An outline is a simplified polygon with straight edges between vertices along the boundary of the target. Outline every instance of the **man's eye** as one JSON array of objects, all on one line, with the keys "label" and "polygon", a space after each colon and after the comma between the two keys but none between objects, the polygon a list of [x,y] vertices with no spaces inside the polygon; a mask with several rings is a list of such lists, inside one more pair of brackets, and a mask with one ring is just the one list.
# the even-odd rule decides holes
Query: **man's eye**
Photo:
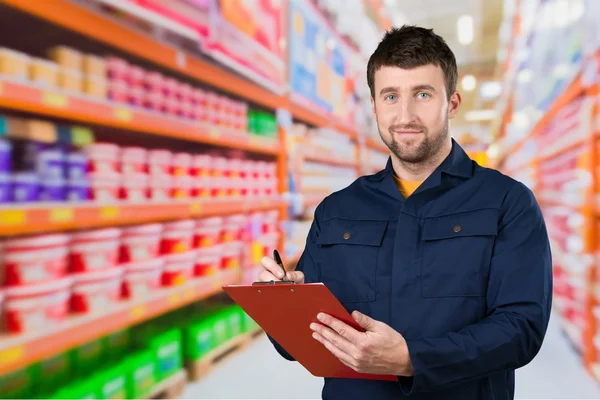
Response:
[{"label": "man's eye", "polygon": [[392,101],[396,100],[397,96],[396,98],[396,95],[389,95],[384,99]]},{"label": "man's eye", "polygon": [[430,95],[428,93],[422,92],[417,95],[417,96],[422,99],[425,99],[430,97]]}]

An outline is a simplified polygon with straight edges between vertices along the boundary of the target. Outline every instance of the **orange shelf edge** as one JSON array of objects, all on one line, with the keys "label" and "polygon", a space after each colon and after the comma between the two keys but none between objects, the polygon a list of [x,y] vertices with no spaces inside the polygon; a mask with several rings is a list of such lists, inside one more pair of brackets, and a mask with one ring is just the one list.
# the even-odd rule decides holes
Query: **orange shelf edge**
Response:
[{"label": "orange shelf edge", "polygon": [[537,122],[527,135],[520,139],[506,151],[503,157],[504,158],[508,155],[521,149],[521,148],[529,138],[535,136],[549,124],[563,108],[584,92],[584,87],[581,78],[581,73],[579,73],[573,80],[562,94],[558,96],[550,107],[545,113],[543,117],[539,120]]},{"label": "orange shelf edge", "polygon": [[256,211],[265,211],[280,208],[284,200],[278,199],[246,200],[231,200],[209,201],[193,200],[169,203],[160,203],[130,204],[116,203],[112,205],[72,205],[59,203],[47,206],[9,207],[0,210],[0,237],[56,231],[64,231],[107,226],[116,226],[181,219],[245,213]]},{"label": "orange shelf edge", "polygon": [[203,127],[197,122],[167,117],[160,114],[130,107],[126,105],[105,103],[84,98],[65,95],[55,91],[48,91],[18,83],[0,80],[0,107],[10,108],[15,110],[99,125],[160,136],[224,147],[239,149],[251,152],[275,155],[280,153],[281,145],[279,141],[262,139],[248,134],[229,134],[217,127]]},{"label": "orange shelf edge", "polygon": [[367,147],[374,150],[380,151],[380,152],[388,154],[389,150],[385,144],[381,142],[371,138],[367,138],[366,143]]},{"label": "orange shelf edge", "polygon": [[205,299],[221,292],[222,286],[238,282],[240,278],[239,270],[225,272],[221,277],[196,279],[176,288],[166,288],[156,293],[149,299],[143,302],[125,301],[116,306],[115,310],[106,314],[94,317],[84,316],[74,316],[50,332],[42,333],[33,332],[29,334],[0,336],[0,376],[61,353],[75,347],[182,307],[197,301]]},{"label": "orange shelf edge", "polygon": [[355,168],[358,167],[358,162],[354,159],[347,159],[336,156],[332,154],[328,154],[319,150],[318,150],[313,153],[304,155],[304,160],[309,161],[335,166],[346,167],[351,167]]},{"label": "orange shelf edge", "polygon": [[108,18],[68,0],[37,1],[0,0],[0,2],[26,13],[48,21],[67,29],[92,38],[128,53],[193,78],[214,87],[272,109],[283,108],[289,110],[295,118],[309,124],[320,127],[332,126],[356,140],[359,135],[355,129],[333,120],[330,116],[307,109],[290,101],[288,97],[276,94],[235,74],[226,71],[217,65],[210,63],[154,40],[148,36],[128,28]]}]

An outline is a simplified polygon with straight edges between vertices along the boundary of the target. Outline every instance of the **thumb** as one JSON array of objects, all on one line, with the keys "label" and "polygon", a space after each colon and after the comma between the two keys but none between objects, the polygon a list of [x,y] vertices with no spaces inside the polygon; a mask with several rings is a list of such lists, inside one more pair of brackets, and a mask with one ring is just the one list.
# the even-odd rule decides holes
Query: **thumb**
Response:
[{"label": "thumb", "polygon": [[303,283],[304,281],[304,274],[300,271],[287,271],[286,274],[287,279],[291,281],[293,281],[297,283]]},{"label": "thumb", "polygon": [[374,330],[377,321],[366,315],[358,311],[354,311],[352,314],[353,319],[364,329],[367,331],[370,331]]}]

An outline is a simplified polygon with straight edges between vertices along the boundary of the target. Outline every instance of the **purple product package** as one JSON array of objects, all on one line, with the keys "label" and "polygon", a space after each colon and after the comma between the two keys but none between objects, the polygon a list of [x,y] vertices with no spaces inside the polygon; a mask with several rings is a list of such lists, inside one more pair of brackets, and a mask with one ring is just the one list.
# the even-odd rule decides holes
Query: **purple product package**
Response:
[{"label": "purple product package", "polygon": [[40,181],[38,177],[35,173],[25,172],[17,173],[13,176],[13,201],[18,203],[35,202],[39,201]]},{"label": "purple product package", "polygon": [[71,180],[79,180],[87,176],[88,160],[86,154],[74,152],[67,155],[67,172],[66,176]]},{"label": "purple product package", "polygon": [[63,150],[55,148],[56,149],[45,150],[37,154],[37,171],[40,176],[46,178],[61,178],[64,176],[65,166],[65,155]]},{"label": "purple product package", "polygon": [[9,173],[11,170],[12,146],[10,142],[5,140],[0,139],[0,173]]},{"label": "purple product package", "polygon": [[0,203],[10,203],[12,195],[12,182],[10,174],[2,172],[0,172]]},{"label": "purple product package", "polygon": [[41,185],[40,201],[49,202],[56,202],[65,201],[66,195],[66,181],[61,177],[53,178],[55,177],[42,180]]},{"label": "purple product package", "polygon": [[89,181],[86,179],[69,179],[67,190],[67,201],[72,202],[77,202],[89,200]]}]

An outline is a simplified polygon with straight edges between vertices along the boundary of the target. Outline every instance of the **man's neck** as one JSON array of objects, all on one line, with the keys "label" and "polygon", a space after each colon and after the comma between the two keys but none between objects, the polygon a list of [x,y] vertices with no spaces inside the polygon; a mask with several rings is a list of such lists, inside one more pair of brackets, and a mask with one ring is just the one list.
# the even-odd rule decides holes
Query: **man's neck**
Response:
[{"label": "man's neck", "polygon": [[393,153],[391,157],[393,169],[397,177],[403,180],[414,182],[420,182],[425,181],[446,158],[450,154],[452,147],[451,141],[448,141],[436,155],[422,163],[408,163],[398,159]]}]

